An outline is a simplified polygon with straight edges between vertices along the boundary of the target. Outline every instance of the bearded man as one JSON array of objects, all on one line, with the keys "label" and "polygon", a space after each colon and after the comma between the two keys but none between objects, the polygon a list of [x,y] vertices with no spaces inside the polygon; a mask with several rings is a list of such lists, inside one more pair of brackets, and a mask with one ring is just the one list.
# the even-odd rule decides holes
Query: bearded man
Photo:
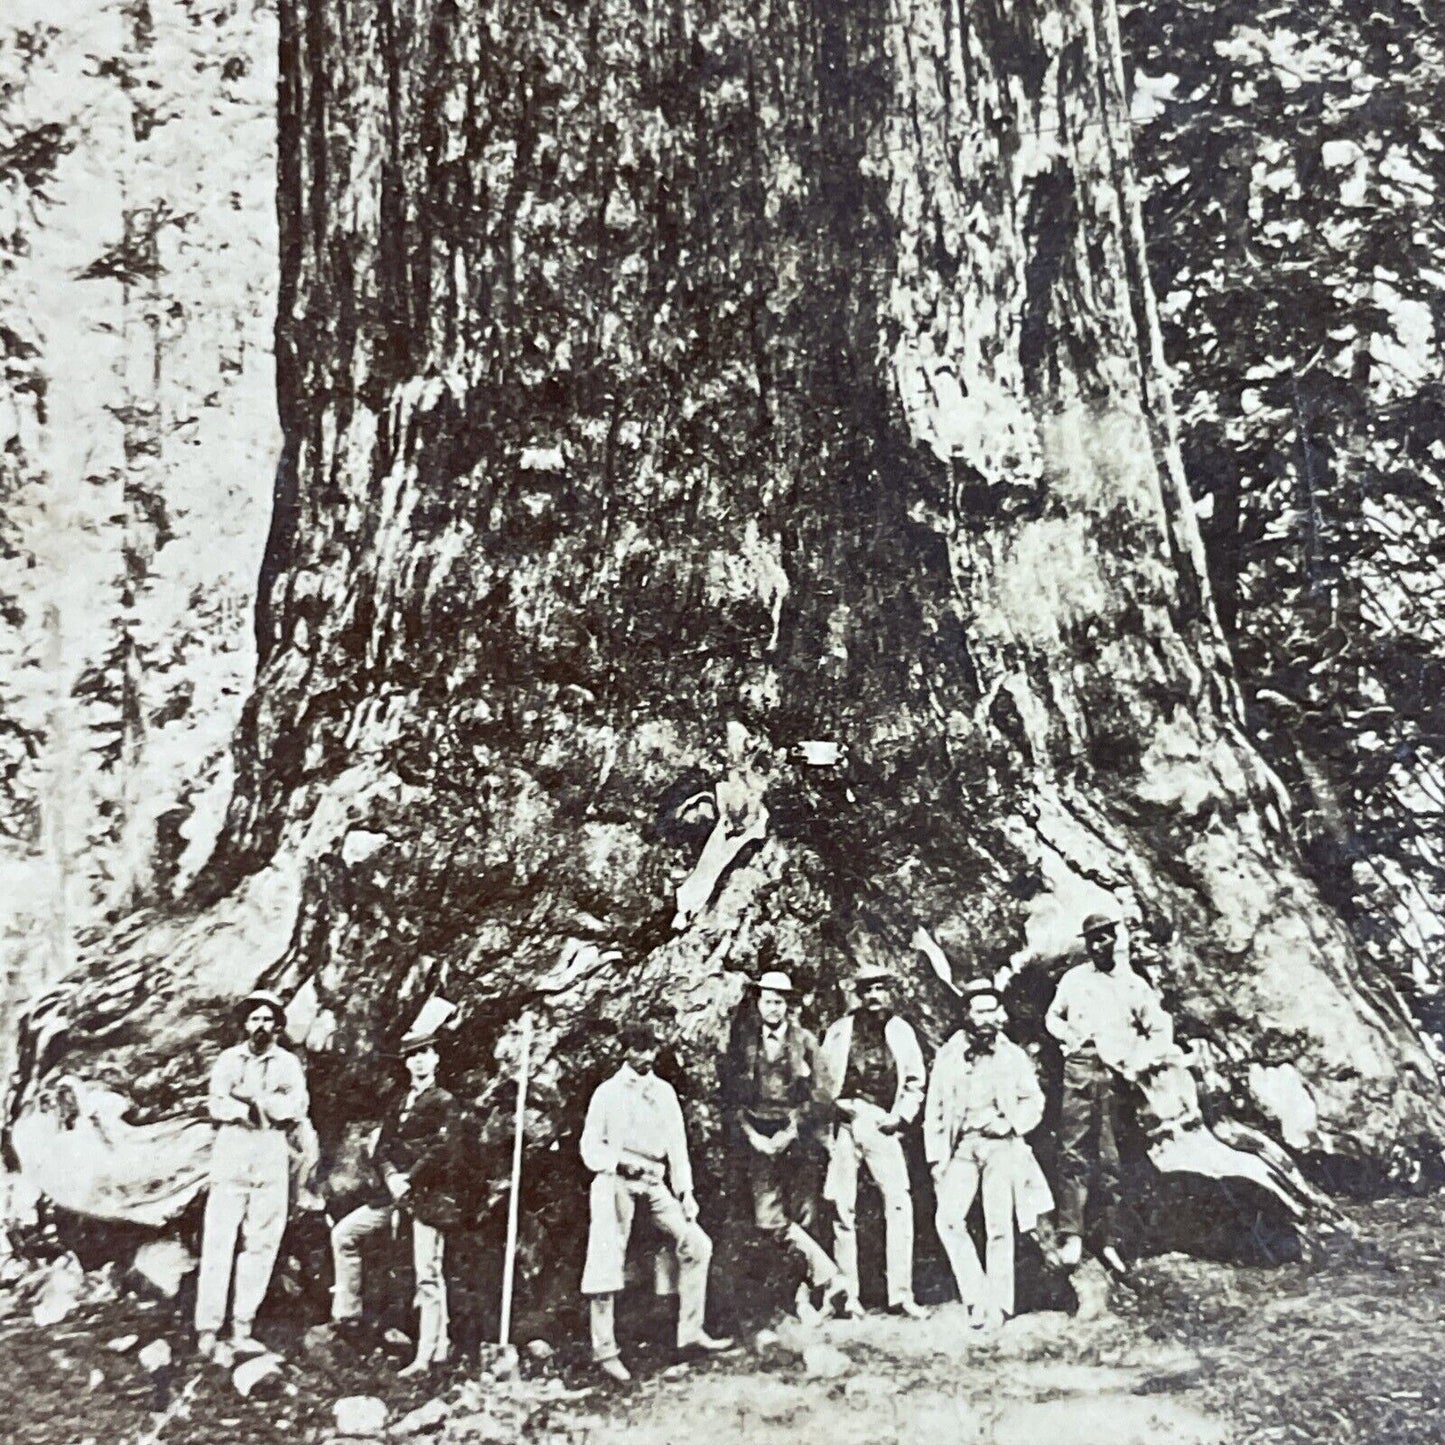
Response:
[{"label": "bearded man", "polygon": [[[926,1094],[923,1131],[925,1155],[935,1181],[937,1229],[949,1258],[959,1292],[975,1328],[997,1327],[1014,1312],[1015,1229],[1030,1231],[1054,1201],[1026,1138],[1041,1122],[1045,1099],[1032,1061],[1024,1050],[1002,1032],[1008,1018],[1001,997],[991,983],[981,980],[965,986],[963,1027],[944,1044],[935,1061]],[[986,1262],[981,1263],[968,1228],[968,1216],[981,1193]]]},{"label": "bearded man", "polygon": [[204,1217],[195,1318],[199,1353],[207,1359],[215,1355],[230,1296],[232,1326],[231,1351],[239,1355],[264,1353],[267,1348],[253,1336],[254,1318],[266,1295],[288,1216],[290,1161],[289,1132],[307,1119],[309,1100],[302,1062],[276,1042],[285,1024],[285,1005],[275,993],[257,990],[242,1001],[239,1009],[246,1040],[222,1052],[211,1071],[207,1110],[218,1126],[212,1147],[209,1191]]}]

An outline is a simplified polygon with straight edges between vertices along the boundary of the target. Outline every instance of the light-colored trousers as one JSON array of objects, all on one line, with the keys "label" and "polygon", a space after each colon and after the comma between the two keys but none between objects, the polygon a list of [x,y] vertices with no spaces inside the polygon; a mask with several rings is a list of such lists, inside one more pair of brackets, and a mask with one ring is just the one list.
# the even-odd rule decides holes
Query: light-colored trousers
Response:
[{"label": "light-colored trousers", "polygon": [[614,1173],[596,1173],[591,1184],[589,1234],[581,1288],[591,1298],[591,1341],[594,1358],[600,1361],[617,1356],[613,1296],[623,1288],[626,1251],[639,1204],[672,1243],[678,1264],[677,1290],[679,1299],[677,1345],[686,1346],[703,1335],[708,1272],[712,1253],[712,1241],[697,1223],[688,1221],[678,1198],[657,1179],[624,1180]]},{"label": "light-colored trousers", "polygon": [[[350,1212],[333,1227],[331,1237],[335,1278],[331,1318],[338,1320],[359,1318],[362,1312],[362,1249],[366,1242],[389,1229],[393,1211],[389,1208],[364,1204]],[[441,1337],[445,1338],[448,1326],[447,1298],[444,1271],[445,1235],[439,1230],[414,1219],[411,1224],[415,1285],[414,1302],[418,1309],[431,1308],[439,1324]]]},{"label": "light-colored trousers", "polygon": [[911,1192],[905,1155],[899,1136],[879,1133],[878,1125],[886,1116],[882,1110],[861,1102],[854,1120],[839,1125],[834,1136],[824,1193],[835,1209],[834,1251],[837,1267],[856,1298],[859,1286],[856,1212],[860,1164],[867,1169],[882,1195],[885,1224],[885,1269],[889,1306],[913,1300],[912,1278],[914,1231]]},{"label": "light-colored trousers", "polygon": [[[946,1250],[962,1302],[969,1307],[996,1309],[1011,1317],[1015,1302],[1015,1191],[1011,1156],[1012,1140],[965,1135],[936,1178],[936,1229]],[[981,1187],[986,1264],[982,1264],[968,1228],[968,1216]]]},{"label": "light-colored trousers", "polygon": [[228,1295],[232,1295],[232,1321],[237,1333],[248,1334],[267,1291],[287,1222],[289,1182],[283,1154],[277,1176],[257,1182],[222,1180],[211,1183],[204,1214],[195,1321],[197,1333],[219,1333],[225,1320]]}]

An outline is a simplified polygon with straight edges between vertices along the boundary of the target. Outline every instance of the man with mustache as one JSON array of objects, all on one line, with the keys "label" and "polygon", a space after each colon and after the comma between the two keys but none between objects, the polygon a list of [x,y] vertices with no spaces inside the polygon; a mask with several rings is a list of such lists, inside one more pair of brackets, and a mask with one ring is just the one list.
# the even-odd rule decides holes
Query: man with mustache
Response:
[{"label": "man with mustache", "polygon": [[[1044,1111],[1044,1097],[1030,1056],[1002,1032],[1007,1016],[1000,994],[990,982],[981,979],[964,987],[964,1025],[939,1050],[928,1085],[924,1116],[924,1151],[935,1181],[937,1230],[948,1255],[960,1296],[976,1328],[997,1327],[1014,1312],[1015,1226],[1028,1230],[1054,1205],[1050,1191],[1025,1136],[1038,1127]],[[986,1251],[982,1266],[968,1228],[968,1215],[981,1192]]]},{"label": "man with mustache", "polygon": [[923,1101],[925,1072],[921,1048],[911,1024],[891,1010],[891,976],[885,967],[868,962],[854,976],[859,1006],[829,1027],[820,1049],[826,1097],[831,1100],[835,1120],[824,1196],[835,1209],[834,1254],[846,1287],[843,1307],[848,1316],[860,1316],[856,1212],[860,1167],[866,1168],[882,1194],[885,1222],[885,1268],[889,1310],[916,1319],[927,1314],[915,1301],[912,1275],[914,1234],[912,1197],[906,1159],[899,1135],[916,1119]]},{"label": "man with mustache", "polygon": [[218,1125],[212,1147],[209,1191],[204,1217],[195,1319],[200,1355],[214,1357],[230,1294],[233,1354],[264,1354],[266,1347],[253,1337],[254,1318],[265,1296],[287,1221],[290,1161],[288,1131],[307,1117],[309,1102],[303,1065],[276,1041],[285,1024],[285,1005],[275,993],[257,990],[239,1005],[246,1041],[222,1052],[212,1069],[208,1098],[209,1115]]},{"label": "man with mustache", "polygon": [[1045,1020],[1048,1031],[1058,1040],[1064,1059],[1059,1144],[1059,1195],[1060,1262],[1070,1268],[1082,1259],[1086,1209],[1092,1191],[1099,1202],[1100,1257],[1117,1271],[1123,1268],[1114,1240],[1120,1185],[1120,1162],[1117,1140],[1120,1080],[1117,1072],[1141,1047],[1169,1029],[1169,1021],[1153,988],[1130,968],[1117,965],[1118,923],[1106,914],[1094,913],[1085,918],[1081,932],[1087,959],[1063,974]]}]

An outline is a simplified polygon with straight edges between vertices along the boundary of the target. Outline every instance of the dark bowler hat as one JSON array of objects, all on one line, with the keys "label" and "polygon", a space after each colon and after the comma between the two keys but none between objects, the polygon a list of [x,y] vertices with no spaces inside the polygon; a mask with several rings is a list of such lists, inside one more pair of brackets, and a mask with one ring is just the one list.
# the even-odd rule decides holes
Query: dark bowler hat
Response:
[{"label": "dark bowler hat", "polygon": [[269,990],[254,990],[238,1002],[236,1006],[237,1017],[243,1020],[257,1007],[264,1006],[272,1011],[278,1030],[284,1029],[287,1020],[285,1003],[277,993]]},{"label": "dark bowler hat", "polygon": [[984,997],[990,998],[1001,1004],[1003,1000],[1002,991],[990,980],[983,977],[966,982],[961,992],[961,997],[965,1005],[975,998]]},{"label": "dark bowler hat", "polygon": [[394,1050],[394,1057],[404,1059],[412,1054],[428,1049],[440,1049],[440,1030],[433,1030],[422,1032],[412,1030],[403,1036]]},{"label": "dark bowler hat", "polygon": [[1080,935],[1086,938],[1092,935],[1097,934],[1116,931],[1118,927],[1118,920],[1102,912],[1095,912],[1090,914],[1085,918],[1080,931]]},{"label": "dark bowler hat", "polygon": [[402,1058],[427,1048],[439,1049],[443,1033],[456,1014],[458,1007],[439,995],[433,995],[425,1003],[392,1052],[393,1057]]}]

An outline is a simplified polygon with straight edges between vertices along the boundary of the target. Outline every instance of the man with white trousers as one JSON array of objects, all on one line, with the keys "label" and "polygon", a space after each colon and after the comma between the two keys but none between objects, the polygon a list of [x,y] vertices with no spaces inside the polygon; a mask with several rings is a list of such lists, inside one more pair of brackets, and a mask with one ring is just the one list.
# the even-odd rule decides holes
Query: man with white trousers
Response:
[{"label": "man with white trousers", "polygon": [[830,1026],[819,1049],[827,1096],[832,1102],[834,1123],[824,1197],[835,1210],[834,1255],[847,1290],[844,1308],[849,1315],[860,1316],[856,1212],[860,1166],[866,1168],[882,1194],[885,1223],[885,1267],[889,1310],[918,1319],[927,1313],[915,1302],[912,1276],[914,1233],[911,1187],[900,1133],[917,1118],[923,1101],[925,1073],[921,1047],[911,1025],[890,1010],[891,974],[879,964],[864,964],[854,978],[860,1005]]},{"label": "man with white trousers", "polygon": [[580,1145],[583,1162],[594,1175],[590,1191],[589,1236],[580,1290],[589,1297],[591,1342],[594,1358],[602,1372],[621,1384],[632,1377],[620,1358],[615,1333],[615,1296],[623,1290],[626,1253],[636,1212],[640,1206],[672,1244],[676,1255],[679,1310],[676,1338],[679,1356],[729,1350],[732,1341],[711,1337],[703,1327],[712,1242],[700,1226],[681,1107],[673,1087],[654,1073],[659,1044],[650,1027],[631,1023],[621,1030],[622,1066],[599,1085],[590,1099]]},{"label": "man with white trousers", "polygon": [[[1014,1313],[1015,1230],[1030,1231],[1054,1205],[1048,1186],[1026,1138],[1041,1123],[1045,1098],[1029,1055],[1002,1032],[1007,1017],[1001,997],[990,982],[979,980],[964,987],[965,1025],[945,1043],[934,1062],[925,1100],[923,1132],[925,1155],[935,1182],[937,1230],[947,1252],[961,1298],[975,1328],[996,1327]],[[968,1228],[968,1215],[981,1192],[986,1263],[981,1263]]]},{"label": "man with white trousers", "polygon": [[222,1052],[211,1071],[207,1110],[218,1126],[212,1145],[209,1192],[204,1215],[195,1320],[200,1355],[214,1357],[231,1296],[232,1350],[235,1354],[259,1354],[267,1348],[253,1336],[254,1319],[267,1291],[288,1218],[290,1159],[288,1130],[307,1119],[309,1104],[304,1068],[298,1058],[276,1042],[286,1019],[283,1001],[274,992],[256,991],[239,1005],[246,1041]]}]

